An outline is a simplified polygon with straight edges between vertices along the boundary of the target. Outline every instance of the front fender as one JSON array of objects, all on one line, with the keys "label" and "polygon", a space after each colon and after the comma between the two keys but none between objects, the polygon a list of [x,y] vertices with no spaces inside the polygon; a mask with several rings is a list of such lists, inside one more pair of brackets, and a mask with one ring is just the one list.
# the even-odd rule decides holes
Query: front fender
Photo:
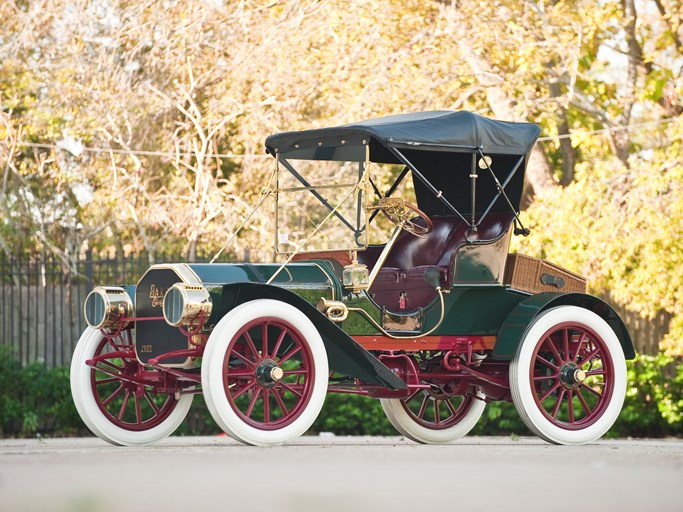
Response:
[{"label": "front fender", "polygon": [[631,338],[622,320],[613,308],[601,299],[590,295],[578,293],[542,293],[527,297],[518,304],[508,315],[498,333],[497,341],[492,354],[492,359],[508,360],[512,359],[527,330],[533,319],[543,311],[556,306],[565,305],[571,305],[585,308],[595,313],[605,320],[615,333],[622,347],[626,359],[635,359],[635,352]]},{"label": "front fender", "polygon": [[236,306],[252,300],[267,298],[283,301],[294,306],[305,314],[313,323],[320,333],[326,349],[330,369],[360,380],[366,383],[380,385],[394,390],[407,388],[406,383],[398,377],[372,354],[366,350],[308,302],[291,291],[279,287],[256,283],[235,283],[223,285],[220,301],[218,308],[221,317]]}]

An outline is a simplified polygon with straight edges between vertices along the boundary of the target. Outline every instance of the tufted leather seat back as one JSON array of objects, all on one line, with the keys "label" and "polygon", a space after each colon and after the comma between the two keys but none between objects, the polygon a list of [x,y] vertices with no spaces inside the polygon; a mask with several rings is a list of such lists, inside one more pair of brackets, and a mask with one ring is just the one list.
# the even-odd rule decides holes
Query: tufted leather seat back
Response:
[{"label": "tufted leather seat back", "polygon": [[[471,240],[494,240],[506,233],[515,216],[510,213],[490,213],[484,219],[477,232],[467,232],[467,224],[456,216],[441,216],[432,218],[434,226],[432,231],[423,238],[417,237],[406,232],[400,234],[384,265],[386,267],[408,270],[417,267],[435,265],[441,267],[448,266],[455,250],[466,241],[466,237]],[[422,220],[417,220],[416,223],[421,224]]]}]

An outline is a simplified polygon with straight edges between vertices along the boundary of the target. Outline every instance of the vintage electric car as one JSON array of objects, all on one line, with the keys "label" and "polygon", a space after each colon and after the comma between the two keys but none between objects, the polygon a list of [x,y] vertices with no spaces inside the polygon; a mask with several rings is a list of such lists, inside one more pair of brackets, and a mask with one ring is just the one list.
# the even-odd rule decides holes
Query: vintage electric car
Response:
[{"label": "vintage electric car", "polygon": [[202,394],[215,421],[229,436],[249,445],[283,444],[305,433],[318,416],[327,392],[361,393],[379,399],[390,422],[405,437],[421,443],[449,443],[472,430],[489,401],[512,401],[526,425],[543,440],[564,445],[596,441],[612,426],[622,407],[626,386],[625,360],[635,356],[630,336],[614,309],[598,298],[585,294],[585,280],[545,261],[508,253],[511,236],[529,234],[517,217],[526,165],[540,128],[533,124],[494,121],[468,112],[438,111],[384,117],[337,127],[275,134],[266,139],[266,151],[274,157],[275,177],[269,196],[275,196],[277,263],[153,264],[135,286],[99,286],[88,295],[84,307],[88,326],[78,342],[70,371],[73,399],[85,424],[101,439],[117,445],[147,445],[170,435],[184,419],[195,394]]}]

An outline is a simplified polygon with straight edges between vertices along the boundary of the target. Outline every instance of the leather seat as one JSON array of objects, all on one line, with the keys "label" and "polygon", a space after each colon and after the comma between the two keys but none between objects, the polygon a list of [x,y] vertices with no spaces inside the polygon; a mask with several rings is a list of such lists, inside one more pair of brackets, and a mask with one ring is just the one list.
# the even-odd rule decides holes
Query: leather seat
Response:
[{"label": "leather seat", "polygon": [[[449,287],[453,270],[453,262],[457,248],[470,241],[476,240],[482,243],[496,240],[506,233],[514,219],[514,213],[491,213],[486,216],[476,232],[467,232],[467,224],[458,216],[437,216],[432,218],[434,229],[422,239],[404,231],[399,236],[369,291],[377,303],[392,311],[412,311],[426,306],[436,298],[436,290],[424,281],[424,273],[431,268],[436,268],[441,273],[441,286],[445,288]],[[367,251],[359,253],[359,260],[372,268],[384,246],[371,246]]]}]

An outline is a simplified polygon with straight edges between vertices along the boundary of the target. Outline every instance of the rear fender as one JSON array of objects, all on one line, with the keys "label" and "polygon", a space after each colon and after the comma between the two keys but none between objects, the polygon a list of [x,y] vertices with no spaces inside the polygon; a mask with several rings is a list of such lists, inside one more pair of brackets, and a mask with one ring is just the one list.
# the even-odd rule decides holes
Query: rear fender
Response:
[{"label": "rear fender", "polygon": [[292,305],[304,313],[313,323],[320,333],[326,349],[330,369],[351,377],[359,379],[365,383],[379,385],[395,390],[407,388],[406,383],[397,376],[371,353],[366,350],[308,302],[289,290],[274,286],[256,283],[234,283],[223,286],[220,301],[218,305],[219,317],[223,316],[233,308],[243,303],[258,299],[268,298],[282,301]]},{"label": "rear fender", "polygon": [[601,299],[590,295],[578,293],[542,293],[527,297],[518,304],[508,315],[498,333],[497,341],[492,354],[492,359],[511,360],[534,318],[547,309],[562,305],[572,305],[587,309],[595,313],[605,320],[615,333],[622,347],[626,359],[635,359],[635,352],[631,338],[622,320],[613,308]]}]

